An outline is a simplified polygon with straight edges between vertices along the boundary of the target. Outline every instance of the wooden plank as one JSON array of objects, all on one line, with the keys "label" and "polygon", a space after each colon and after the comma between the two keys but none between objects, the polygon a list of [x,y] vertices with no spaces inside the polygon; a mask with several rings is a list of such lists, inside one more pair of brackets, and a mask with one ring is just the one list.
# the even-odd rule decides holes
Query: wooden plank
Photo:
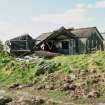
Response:
[{"label": "wooden plank", "polygon": [[30,52],[32,50],[11,50],[14,52]]},{"label": "wooden plank", "polygon": [[11,40],[11,42],[15,42],[24,41],[28,41],[26,40]]}]

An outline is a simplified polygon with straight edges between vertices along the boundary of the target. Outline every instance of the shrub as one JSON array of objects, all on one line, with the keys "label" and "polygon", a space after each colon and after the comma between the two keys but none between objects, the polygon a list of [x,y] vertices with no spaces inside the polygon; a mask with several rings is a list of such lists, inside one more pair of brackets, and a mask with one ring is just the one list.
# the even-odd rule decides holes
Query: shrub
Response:
[{"label": "shrub", "polygon": [[36,73],[34,74],[39,75],[47,73],[52,73],[56,71],[56,69],[57,71],[60,65],[60,63],[50,62],[42,62],[44,63],[39,63],[41,64],[37,65]]},{"label": "shrub", "polygon": [[4,50],[4,47],[2,41],[0,41],[0,52]]}]

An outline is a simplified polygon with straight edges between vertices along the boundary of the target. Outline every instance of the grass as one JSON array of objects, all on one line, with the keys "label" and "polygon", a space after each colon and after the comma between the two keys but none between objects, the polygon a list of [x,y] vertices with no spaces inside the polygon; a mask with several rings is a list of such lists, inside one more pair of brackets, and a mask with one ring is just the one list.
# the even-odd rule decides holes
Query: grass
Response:
[{"label": "grass", "polygon": [[[101,96],[100,98],[97,98],[97,101],[103,101],[105,96],[105,86],[104,82],[102,82],[105,77],[105,52],[98,52],[91,54],[86,54],[67,56],[60,56],[54,57],[54,58],[49,60],[47,59],[41,59],[39,58],[35,60],[27,61],[17,61],[12,57],[8,55],[8,54],[4,52],[0,52],[0,87],[6,88],[7,87],[13,84],[18,84],[16,83],[22,84],[26,84],[31,83],[39,85],[43,83],[43,84],[47,82],[48,84],[52,83],[51,86],[54,82],[57,86],[63,81],[61,80],[66,74],[66,76],[70,76],[74,81],[77,85],[77,83],[83,84],[81,83],[85,83],[85,87],[84,88],[88,89],[88,87],[91,91],[93,84],[94,80],[97,81],[95,80],[99,81],[97,84],[97,90],[100,92]],[[71,100],[71,96],[69,99],[68,96],[68,95],[61,91],[51,90],[53,91],[48,91],[48,96],[58,100],[70,101]],[[88,102],[91,100],[83,99],[79,99],[81,100],[75,100],[75,102],[79,103],[83,103],[87,100]],[[54,76],[56,76],[55,79],[56,80],[49,78],[50,74]],[[75,77],[79,74],[79,78]],[[84,74],[86,79],[83,78]],[[63,75],[61,74],[59,73],[63,73]]]},{"label": "grass", "polygon": [[98,105],[96,104],[100,102],[101,103],[105,103],[105,97],[101,97],[96,99],[95,98],[91,99],[84,98],[76,99],[74,97],[74,99],[65,93],[66,92],[57,91],[51,90],[53,91],[48,91],[48,97],[52,97],[53,99],[57,101],[61,101],[65,103],[69,103],[69,102],[77,104],[81,105],[80,104],[84,105],[85,104],[86,105],[88,102],[88,105],[94,105],[92,104],[96,105]]},{"label": "grass", "polygon": [[70,97],[65,94],[64,92],[58,91],[52,91],[54,90],[48,92],[48,96],[53,98],[57,101],[61,101],[60,100],[64,101],[68,102],[66,101],[70,101]]},{"label": "grass", "polygon": [[94,54],[86,54],[71,56],[59,56],[54,58],[50,60],[41,59],[29,61],[30,62],[24,61],[17,61],[13,58],[8,55],[9,54],[4,53],[0,53],[0,84],[4,85],[8,85],[12,83],[23,83],[34,82],[38,76],[43,75],[51,73],[58,71],[62,71],[66,74],[69,74],[73,72],[71,71],[80,70],[82,72],[87,70],[91,71],[95,69],[95,70],[99,70],[103,72],[105,72],[105,52],[98,52]]},{"label": "grass", "polygon": [[86,54],[71,56],[61,56],[55,57],[52,61],[59,63],[61,63],[61,68],[63,71],[68,73],[69,72],[73,70],[79,69],[78,70],[84,71],[88,69],[88,70],[99,69],[102,71],[105,71],[105,52],[98,52],[94,54]]}]

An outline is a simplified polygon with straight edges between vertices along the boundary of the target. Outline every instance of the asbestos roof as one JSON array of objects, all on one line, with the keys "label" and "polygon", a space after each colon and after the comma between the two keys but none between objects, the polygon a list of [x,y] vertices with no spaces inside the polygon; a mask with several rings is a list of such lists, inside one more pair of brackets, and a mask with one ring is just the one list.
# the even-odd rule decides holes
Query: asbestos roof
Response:
[{"label": "asbestos roof", "polygon": [[[36,38],[36,41],[38,41],[37,44],[38,44],[43,41],[47,39],[49,37],[55,34],[54,33],[54,32],[58,32],[59,33],[64,31],[67,32],[67,35],[70,36],[76,37],[81,38],[87,38],[91,36],[93,32],[94,33],[97,32],[101,38],[102,39],[103,39],[102,35],[100,33],[97,29],[96,27],[80,28],[78,29],[71,28],[73,29],[66,29],[63,27],[61,27],[61,28],[55,31],[41,34],[41,35]],[[75,36],[73,36],[73,35],[74,35]]]},{"label": "asbestos roof", "polygon": [[26,40],[26,38],[34,39],[28,34],[23,34],[25,35],[21,35],[17,37],[10,39],[10,41],[19,40]]},{"label": "asbestos roof", "polygon": [[103,37],[105,41],[105,32],[100,34],[103,36]]},{"label": "asbestos roof", "polygon": [[77,37],[81,37],[88,38],[91,34],[92,33],[96,31],[96,27],[91,27],[87,28],[81,28],[72,30],[71,33],[75,34]]},{"label": "asbestos roof", "polygon": [[62,26],[61,28],[55,31],[46,33],[43,33],[35,39],[38,41],[42,41],[49,37],[50,36],[55,32],[65,30],[64,26],[63,28]]},{"label": "asbestos roof", "polygon": [[49,33],[44,33],[37,37],[36,40],[39,41],[43,41],[44,40],[52,34],[54,32],[47,32]]},{"label": "asbestos roof", "polygon": [[60,28],[59,29],[52,32],[44,33],[39,36],[34,40],[36,40],[36,44],[38,44],[43,41],[50,37],[54,37],[59,34],[63,32],[64,34],[66,31],[67,35],[67,36],[71,37],[69,36],[74,37],[76,36],[71,33],[71,35],[69,31],[68,31],[63,27]]},{"label": "asbestos roof", "polygon": [[47,38],[52,35],[53,32],[47,32],[49,33],[44,33],[39,36],[35,39],[36,41],[36,45],[37,45],[41,42],[45,40]]}]

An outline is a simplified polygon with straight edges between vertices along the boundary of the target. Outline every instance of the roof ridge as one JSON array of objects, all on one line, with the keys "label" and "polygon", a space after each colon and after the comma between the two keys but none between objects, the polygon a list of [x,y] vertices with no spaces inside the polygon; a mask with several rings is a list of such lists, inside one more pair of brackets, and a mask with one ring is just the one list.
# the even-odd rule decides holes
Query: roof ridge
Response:
[{"label": "roof ridge", "polygon": [[105,34],[105,32],[101,32],[101,34]]},{"label": "roof ridge", "polygon": [[96,28],[98,27],[84,27],[82,28],[76,28],[73,30],[77,30],[86,29]]},{"label": "roof ridge", "polygon": [[45,33],[41,33],[44,34],[51,33],[53,32],[43,32]]}]

